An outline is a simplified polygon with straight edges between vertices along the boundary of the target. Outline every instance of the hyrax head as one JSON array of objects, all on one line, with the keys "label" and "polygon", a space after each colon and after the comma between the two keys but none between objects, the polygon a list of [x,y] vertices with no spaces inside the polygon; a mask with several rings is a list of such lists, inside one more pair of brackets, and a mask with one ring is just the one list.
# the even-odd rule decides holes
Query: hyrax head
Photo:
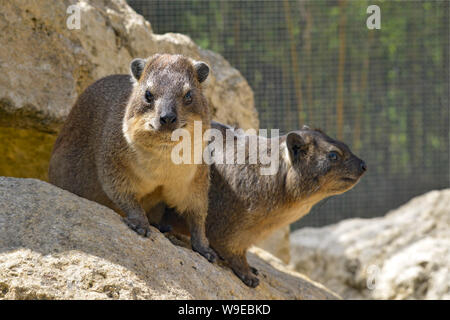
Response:
[{"label": "hyrax head", "polygon": [[286,136],[286,157],[288,160],[287,187],[291,194],[297,196],[317,194],[320,198],[342,193],[352,188],[356,184],[367,169],[365,162],[354,155],[346,144],[331,138],[320,130],[316,129],[313,130],[305,125],[301,130],[289,132]]},{"label": "hyrax head", "polygon": [[208,78],[209,68],[206,63],[192,60],[181,55],[157,54],[147,59],[133,59],[130,67],[134,82],[133,92],[128,103],[124,123],[124,132],[128,139],[144,145],[150,144],[149,137],[157,140],[161,143],[170,143],[171,134],[173,130],[193,125],[194,120],[203,121],[209,123],[209,112],[206,100],[202,93],[200,84]]}]

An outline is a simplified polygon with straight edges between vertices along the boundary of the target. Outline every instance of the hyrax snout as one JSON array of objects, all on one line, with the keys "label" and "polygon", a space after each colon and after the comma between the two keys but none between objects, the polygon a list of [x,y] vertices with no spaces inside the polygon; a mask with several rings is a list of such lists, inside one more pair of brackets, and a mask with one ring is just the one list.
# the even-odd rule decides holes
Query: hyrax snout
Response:
[{"label": "hyrax snout", "polygon": [[[224,143],[223,153],[215,156],[215,161],[211,166],[211,186],[209,192],[209,204],[206,225],[206,233],[211,245],[221,258],[227,261],[234,272],[244,283],[251,287],[256,287],[259,282],[256,269],[249,266],[246,257],[247,249],[268,236],[274,231],[299,219],[308,213],[314,204],[327,197],[345,192],[356,184],[367,169],[366,164],[351,152],[347,145],[331,138],[319,130],[313,130],[305,126],[300,130],[291,132],[282,136],[268,139],[258,135],[256,139],[263,142],[261,146],[267,146],[269,152],[278,151],[278,168],[272,175],[261,175],[261,164],[244,164],[226,163],[217,159],[225,160],[227,152],[236,153],[238,148],[233,147],[228,149]],[[184,222],[174,210],[167,209],[162,223],[171,225],[175,232],[188,234]],[[245,135],[241,147],[247,148],[246,152],[249,153],[249,143],[255,136]],[[212,127],[223,131],[232,130],[228,126],[213,122]],[[241,134],[233,133],[236,140],[243,139]],[[273,138],[278,143],[273,144],[277,150],[271,150]]]},{"label": "hyrax snout", "polygon": [[121,214],[128,225],[139,234],[149,236],[150,228],[146,215],[159,209],[162,202],[174,208],[184,216],[190,229],[192,248],[212,262],[216,256],[205,235],[205,220],[207,215],[209,180],[209,167],[203,164],[174,164],[171,160],[171,150],[174,143],[171,139],[172,130],[183,128],[192,131],[194,121],[201,121],[203,130],[210,128],[210,115],[207,103],[202,91],[201,83],[207,78],[209,71],[207,64],[180,55],[158,54],[146,59],[136,59],[131,62],[131,75],[112,75],[99,80],[87,88],[80,96],[73,107],[56,141],[50,162],[49,175],[50,182],[73,193],[107,206]]}]

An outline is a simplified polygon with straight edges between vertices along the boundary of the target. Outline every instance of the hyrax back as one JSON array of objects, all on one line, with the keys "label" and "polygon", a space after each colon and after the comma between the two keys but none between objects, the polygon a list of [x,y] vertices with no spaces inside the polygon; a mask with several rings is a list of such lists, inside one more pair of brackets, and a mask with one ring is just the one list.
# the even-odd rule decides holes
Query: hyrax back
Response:
[{"label": "hyrax back", "polygon": [[[270,139],[258,136],[258,141],[266,140],[261,146],[267,146],[268,155],[274,151],[278,151],[278,169],[272,175],[261,175],[261,163],[251,164],[247,160],[244,164],[226,163],[224,154],[230,152],[236,155],[238,147],[229,149],[224,146],[224,153],[215,155],[215,161],[211,166],[211,185],[209,193],[209,205],[206,226],[206,233],[212,247],[219,255],[228,262],[235,273],[244,283],[251,287],[257,286],[259,282],[256,270],[248,265],[246,257],[247,248],[270,235],[274,231],[299,219],[309,212],[313,205],[324,198],[350,190],[359,180],[366,169],[365,163],[353,154],[345,144],[329,137],[320,130],[313,130],[305,126],[302,130],[294,131],[283,136]],[[174,211],[169,209],[165,214],[163,223],[172,225],[175,232],[186,233],[182,220],[177,217]],[[245,154],[249,154],[249,136],[243,136],[244,143],[238,146],[248,149]],[[212,127],[224,131],[232,129],[227,126],[214,122]],[[233,132],[235,141],[242,139],[242,135]],[[271,141],[275,139],[279,143],[274,144],[278,150],[272,150]],[[220,164],[216,159],[221,159]]]},{"label": "hyrax back", "polygon": [[159,203],[163,202],[176,209],[185,217],[192,236],[192,248],[212,262],[216,254],[210,249],[205,233],[205,221],[207,213],[209,180],[209,168],[205,165],[187,164],[175,165],[171,159],[171,150],[175,143],[171,139],[172,131],[182,127],[192,132],[194,121],[201,121],[203,130],[209,129],[210,116],[206,100],[202,93],[201,84],[207,77],[209,69],[205,63],[193,61],[181,55],[154,55],[146,60],[136,59],[131,62],[131,75],[113,75],[101,79],[89,87],[82,93],[73,107],[55,144],[50,163],[49,174],[50,182],[73,193],[107,206],[121,214],[129,226],[141,235],[147,236],[151,230],[145,214],[160,207]]}]

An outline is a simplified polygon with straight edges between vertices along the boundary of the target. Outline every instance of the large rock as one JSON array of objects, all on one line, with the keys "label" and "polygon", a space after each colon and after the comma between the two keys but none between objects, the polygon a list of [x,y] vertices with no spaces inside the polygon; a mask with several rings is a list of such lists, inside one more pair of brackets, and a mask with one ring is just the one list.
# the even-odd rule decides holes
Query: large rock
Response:
[{"label": "large rock", "polygon": [[317,229],[307,228],[296,231],[291,236],[291,261],[295,269],[324,284],[346,298],[365,299],[369,298],[382,299],[450,299],[450,189],[439,191],[432,191],[416,198],[384,217],[372,219],[352,219],[343,221],[335,225]]},{"label": "large rock", "polygon": [[[6,1],[2,0],[0,6],[0,137],[0,153],[7,156],[0,158],[0,175],[46,179],[48,161],[56,134],[78,95],[90,84],[101,77],[116,73],[128,73],[129,62],[136,57],[146,57],[158,52],[179,53],[208,62],[212,70],[211,75],[205,84],[205,91],[216,120],[246,128],[258,128],[258,120],[251,89],[243,76],[218,54],[199,48],[189,37],[179,34],[157,35],[153,33],[149,22],[130,8],[124,0],[98,1],[58,1],[48,0],[32,1],[24,0]],[[81,30],[69,30],[66,23],[69,16],[65,11],[73,3],[79,3],[81,22]]]},{"label": "large rock", "polygon": [[211,263],[190,249],[183,246],[175,245],[155,229],[149,238],[141,237],[127,227],[116,213],[105,207],[38,180],[0,177],[0,299],[220,299],[333,299],[338,297],[322,286],[297,273],[290,271],[277,259],[260,249],[254,248],[249,256],[250,263],[260,270],[261,284],[255,289],[248,288],[225,266]]}]

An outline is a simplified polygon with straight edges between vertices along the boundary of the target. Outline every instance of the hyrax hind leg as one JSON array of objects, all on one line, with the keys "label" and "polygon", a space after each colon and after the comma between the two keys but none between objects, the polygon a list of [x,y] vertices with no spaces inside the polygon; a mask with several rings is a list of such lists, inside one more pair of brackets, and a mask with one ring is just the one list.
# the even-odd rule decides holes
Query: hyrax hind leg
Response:
[{"label": "hyrax hind leg", "polygon": [[215,247],[219,256],[223,258],[229,265],[235,274],[249,287],[254,288],[259,285],[259,280],[256,276],[258,273],[257,269],[249,266],[246,257],[246,251],[240,251],[239,253],[235,252],[231,252],[231,251],[224,248],[220,248]]}]

